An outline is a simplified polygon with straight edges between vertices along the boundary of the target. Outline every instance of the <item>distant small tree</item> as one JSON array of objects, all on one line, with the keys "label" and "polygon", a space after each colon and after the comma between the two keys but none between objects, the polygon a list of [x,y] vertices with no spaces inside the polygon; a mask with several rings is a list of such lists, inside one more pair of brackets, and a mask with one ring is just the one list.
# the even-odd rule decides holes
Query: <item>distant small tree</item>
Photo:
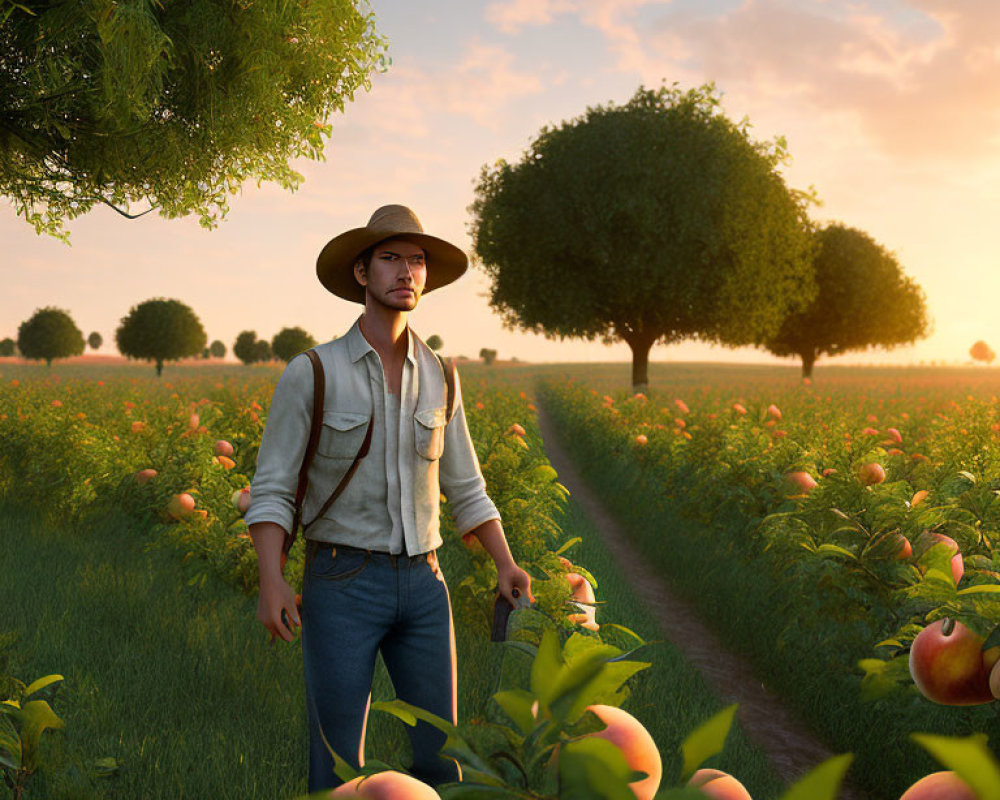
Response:
[{"label": "distant small tree", "polygon": [[317,343],[311,335],[300,327],[287,327],[276,333],[271,342],[271,349],[275,357],[283,361],[288,362],[296,355],[310,348],[314,347]]},{"label": "distant small tree", "polygon": [[210,351],[209,347],[205,347],[202,352],[200,357],[204,360],[205,360],[209,359],[210,355]]},{"label": "distant small tree", "polygon": [[97,350],[103,345],[103,338],[99,332],[94,331],[87,337],[87,343],[93,350]]},{"label": "distant small tree", "polygon": [[439,335],[435,334],[429,337],[426,341],[427,346],[431,349],[435,351],[440,350],[443,345],[443,340]]},{"label": "distant small tree", "polygon": [[160,298],[154,298],[132,308],[116,331],[116,341],[119,351],[128,357],[155,361],[157,376],[161,376],[164,362],[198,355],[206,345],[207,336],[200,321],[191,308],[177,300]]},{"label": "distant small tree", "polygon": [[970,349],[970,356],[975,360],[990,363],[995,359],[995,354],[985,341],[979,340]]},{"label": "distant small tree", "polygon": [[209,348],[211,356],[217,358],[224,358],[226,354],[226,346],[219,340],[214,340],[211,344]]},{"label": "distant small tree", "polygon": [[479,357],[488,365],[492,365],[495,360],[498,352],[494,349],[483,348],[480,350]]},{"label": "distant small tree", "polygon": [[34,315],[19,327],[17,345],[23,356],[29,359],[45,360],[49,369],[53,359],[83,354],[85,344],[83,335],[67,312],[53,307],[36,310]]},{"label": "distant small tree", "polygon": [[255,360],[255,355],[254,346],[257,340],[256,331],[243,331],[237,337],[233,345],[233,353],[243,364],[252,364]]},{"label": "distant small tree", "polygon": [[273,357],[272,349],[270,343],[264,339],[258,339],[253,346],[254,362],[265,362],[270,361]]},{"label": "distant small tree", "polygon": [[0,341],[0,356],[10,356],[14,355],[15,347],[15,343],[13,339],[8,337]]}]

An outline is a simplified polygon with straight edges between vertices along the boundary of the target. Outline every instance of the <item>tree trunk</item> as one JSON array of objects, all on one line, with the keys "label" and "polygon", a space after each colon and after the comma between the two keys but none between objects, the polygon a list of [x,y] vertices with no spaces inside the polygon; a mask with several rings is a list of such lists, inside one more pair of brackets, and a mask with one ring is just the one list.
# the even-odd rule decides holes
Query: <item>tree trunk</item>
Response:
[{"label": "tree trunk", "polygon": [[157,377],[161,377],[163,365],[163,361],[162,360],[158,360],[156,361],[156,365]]},{"label": "tree trunk", "polygon": [[802,379],[809,378],[811,379],[813,367],[816,360],[816,354],[815,350],[809,350],[801,354],[802,358]]},{"label": "tree trunk", "polygon": [[655,333],[637,332],[623,337],[630,347],[633,355],[632,370],[632,388],[634,392],[646,391],[648,387],[648,364],[649,352],[657,337]]}]

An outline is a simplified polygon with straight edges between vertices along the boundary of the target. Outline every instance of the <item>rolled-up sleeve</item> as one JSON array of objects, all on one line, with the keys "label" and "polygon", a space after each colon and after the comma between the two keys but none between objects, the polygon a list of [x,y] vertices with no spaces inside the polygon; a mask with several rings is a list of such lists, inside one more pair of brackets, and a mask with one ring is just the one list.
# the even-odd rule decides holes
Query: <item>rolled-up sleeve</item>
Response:
[{"label": "rolled-up sleeve", "polygon": [[500,519],[500,514],[486,492],[486,486],[467,424],[457,368],[455,372],[456,412],[445,428],[445,443],[439,466],[439,472],[441,488],[447,499],[459,535],[463,535],[491,519]]},{"label": "rolled-up sleeve", "polygon": [[311,425],[313,396],[313,381],[312,366],[308,357],[304,353],[296,356],[288,363],[276,386],[269,410],[256,462],[256,471],[251,484],[251,503],[244,518],[247,525],[268,521],[277,523],[288,533],[293,522],[295,497],[300,469],[307,445]]}]

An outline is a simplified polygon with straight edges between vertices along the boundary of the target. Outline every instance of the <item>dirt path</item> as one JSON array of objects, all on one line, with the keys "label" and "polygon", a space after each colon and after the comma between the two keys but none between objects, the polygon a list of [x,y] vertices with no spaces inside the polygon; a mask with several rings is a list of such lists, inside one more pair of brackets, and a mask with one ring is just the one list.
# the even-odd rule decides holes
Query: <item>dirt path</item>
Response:
[{"label": "dirt path", "polygon": [[[550,420],[539,405],[537,415],[546,453],[559,478],[599,531],[624,572],[634,577],[633,584],[644,604],[658,620],[663,636],[677,646],[700,671],[708,683],[726,703],[738,702],[737,718],[750,739],[769,756],[779,775],[790,784],[834,754],[783,706],[779,698],[764,687],[747,664],[728,651],[719,638],[696,618],[694,610],[683,600],[675,596],[634,548],[621,528],[585,484],[559,444]],[[839,792],[840,800],[872,800],[872,796],[845,781]]]}]

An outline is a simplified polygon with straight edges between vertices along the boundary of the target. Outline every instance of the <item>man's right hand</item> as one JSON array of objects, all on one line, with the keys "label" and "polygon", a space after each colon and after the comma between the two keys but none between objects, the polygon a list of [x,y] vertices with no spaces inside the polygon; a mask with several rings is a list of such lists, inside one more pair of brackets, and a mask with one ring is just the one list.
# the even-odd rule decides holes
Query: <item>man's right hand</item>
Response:
[{"label": "man's right hand", "polygon": [[[272,581],[261,581],[257,613],[258,620],[271,634],[270,644],[274,642],[276,635],[289,642],[294,641],[295,633],[292,629],[297,626],[301,626],[299,612],[295,602],[295,595],[290,585],[282,578]],[[283,613],[290,624],[288,626],[283,619]]]},{"label": "man's right hand", "polygon": [[[249,532],[258,556],[258,567],[260,586],[257,616],[262,625],[271,633],[271,644],[277,635],[289,642],[295,638],[290,625],[301,626],[294,592],[283,576],[285,557],[282,547],[287,534],[279,525],[273,522],[261,522],[249,525]],[[283,611],[290,626],[282,617]]]}]

